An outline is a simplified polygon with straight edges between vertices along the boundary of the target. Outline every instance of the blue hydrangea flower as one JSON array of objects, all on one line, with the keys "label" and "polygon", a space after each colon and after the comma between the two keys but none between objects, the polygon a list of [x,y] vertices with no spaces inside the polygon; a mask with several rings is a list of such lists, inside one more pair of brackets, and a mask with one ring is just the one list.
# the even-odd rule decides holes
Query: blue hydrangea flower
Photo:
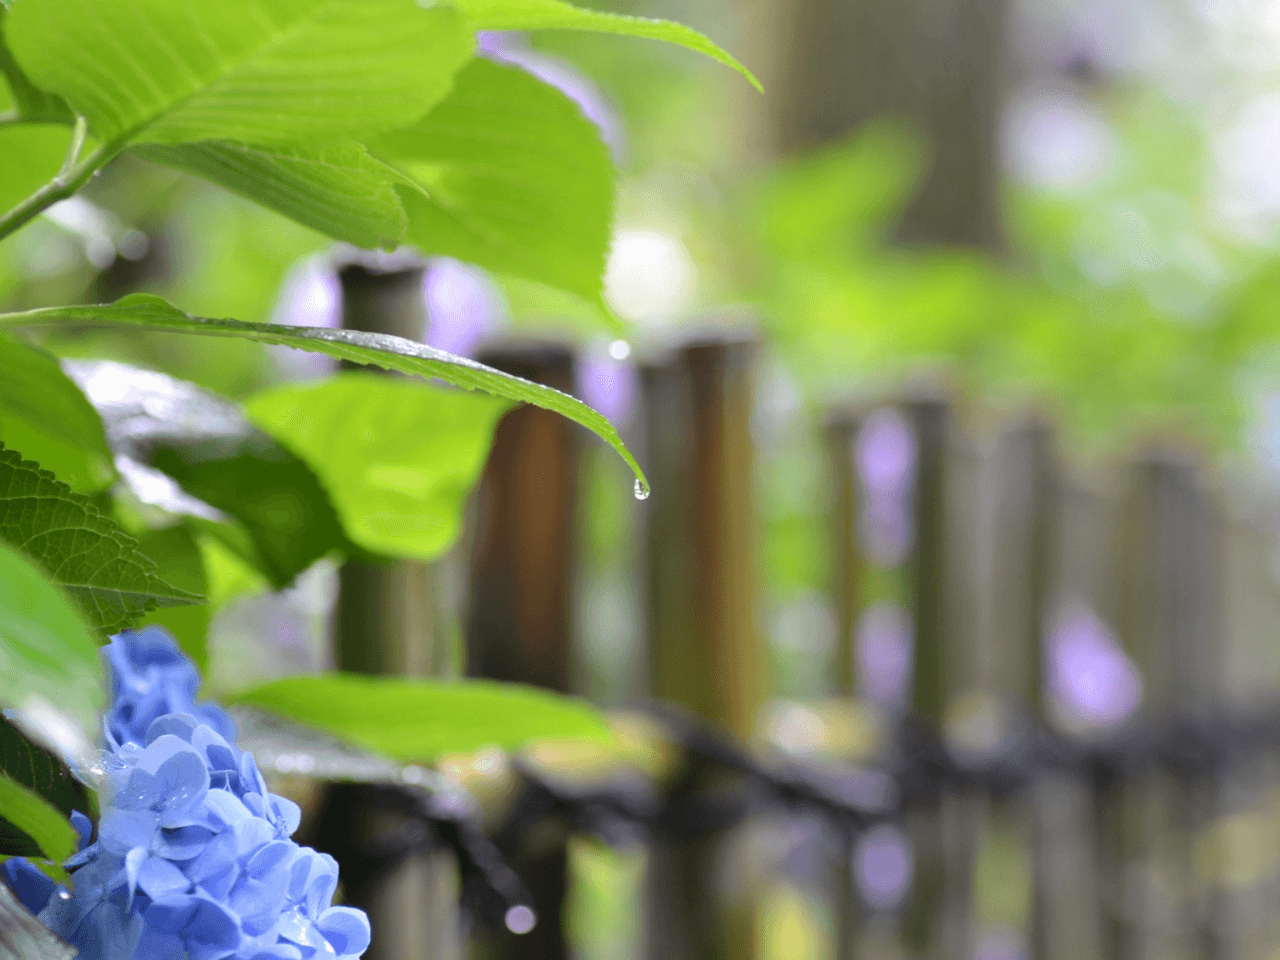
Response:
[{"label": "blue hydrangea flower", "polygon": [[115,702],[103,725],[108,742],[103,810],[95,843],[89,844],[91,826],[86,818],[73,819],[81,833],[81,850],[64,865],[72,872],[73,890],[57,887],[35,868],[16,859],[5,863],[2,878],[48,927],[80,951],[81,960],[355,960],[368,946],[371,928],[363,911],[330,904],[339,877],[334,859],[290,840],[301,815],[294,803],[269,792],[253,757],[232,745],[232,721],[215,706],[193,707],[199,679],[163,631],[150,630],[115,638],[106,653],[112,669]]},{"label": "blue hydrangea flower", "polygon": [[194,664],[185,656],[168,633],[161,628],[152,626],[139,631],[126,631],[113,638],[103,652],[110,677],[112,706],[104,718],[104,734],[110,749],[118,749],[124,742],[143,743],[151,724],[162,715],[173,713],[191,714],[229,740],[235,739],[235,727],[230,717],[216,705],[194,703],[200,680]]}]

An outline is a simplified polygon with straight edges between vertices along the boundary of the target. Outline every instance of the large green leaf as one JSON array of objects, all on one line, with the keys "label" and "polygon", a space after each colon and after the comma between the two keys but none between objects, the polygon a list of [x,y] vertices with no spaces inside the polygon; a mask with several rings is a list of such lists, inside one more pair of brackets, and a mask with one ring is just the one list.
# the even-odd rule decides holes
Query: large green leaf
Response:
[{"label": "large green leaf", "polygon": [[0,126],[0,192],[0,213],[9,211],[56,175],[68,150],[72,134],[70,127],[43,123],[23,123]]},{"label": "large green leaf", "polygon": [[[10,53],[5,37],[7,9],[5,4],[0,4],[0,70],[20,116],[30,121],[46,121],[60,123],[70,123],[73,119],[72,113],[65,102],[58,97],[38,88],[27,78]],[[0,209],[5,210],[10,208],[0,203]]]},{"label": "large green leaf", "polygon": [[200,596],[174,587],[155,573],[155,564],[138,549],[137,542],[85,497],[74,493],[50,473],[0,444],[0,539],[27,555],[76,601],[95,627],[108,635],[132,626],[148,611],[156,607],[203,602]]},{"label": "large green leaf", "polygon": [[683,25],[663,20],[638,17],[580,8],[558,0],[458,0],[458,4],[479,30],[516,30],[565,29],[609,33],[668,41],[704,54],[738,71],[759,90],[760,85],[753,75],[733,57],[699,33]]},{"label": "large green leaf", "polygon": [[108,486],[115,477],[112,453],[106,442],[101,419],[80,390],[63,372],[56,359],[43,351],[4,335],[0,336],[0,441],[26,458],[38,462],[77,492],[93,492]]},{"label": "large green leaf", "polygon": [[323,353],[347,361],[445,381],[469,389],[475,389],[508,399],[533,404],[560,414],[596,433],[614,448],[635,473],[638,492],[648,493],[642,470],[606,417],[569,395],[416,342],[392,336],[339,329],[296,327],[191,317],[155,295],[134,294],[107,305],[54,307],[0,314],[0,327],[16,328],[49,324],[122,326],[223,337],[239,337],[259,342]]},{"label": "large green leaf", "polygon": [[420,4],[410,0],[131,0],[22,0],[8,14],[7,39],[18,64],[37,86],[60,95],[89,121],[90,128],[102,141],[176,143],[203,140],[229,140],[265,144],[317,142],[396,128],[416,121],[446,91],[454,73],[471,54],[474,42],[464,18],[450,6]]},{"label": "large green leaf", "polygon": [[75,722],[89,742],[96,738],[97,710],[103,703],[104,674],[94,639],[81,614],[32,562],[4,543],[0,543],[0,660],[5,666],[0,672],[0,706],[27,708],[33,699],[57,705]]},{"label": "large green leaf", "polygon": [[429,253],[443,254],[570,291],[598,304],[612,224],[615,170],[597,128],[566,95],[520,69],[477,58],[461,71],[450,94],[417,124],[370,139],[370,151],[405,176],[412,185],[400,188],[410,224],[407,239]]},{"label": "large green leaf", "polygon": [[456,541],[467,496],[484,466],[497,420],[510,405],[500,400],[434,387],[419,382],[373,374],[348,373],[323,382],[277,388],[248,399],[245,412],[261,428],[307,461],[331,494],[349,538],[365,550],[384,555],[433,560]]},{"label": "large green leaf", "polygon": [[608,730],[601,716],[585,702],[530,687],[486,681],[443,681],[371,677],[347,674],[285,678],[233,696],[230,701],[257,707],[314,727],[393,758],[406,761],[425,761],[447,752],[467,752],[491,745],[506,749],[517,749],[536,739],[609,738]]},{"label": "large green leaf", "polygon": [[334,238],[360,246],[394,248],[404,236],[408,221],[387,169],[372,159],[362,145],[350,141],[313,146],[269,148],[234,143],[208,141],[174,146],[153,145],[138,148],[136,152],[144,158],[200,176]]},{"label": "large green leaf", "polygon": [[[220,395],[162,373],[108,361],[68,361],[66,367],[104,419],[113,444],[127,459],[121,459],[122,472],[143,500],[170,512],[191,517],[191,523],[218,539],[261,572],[279,590],[319,559],[334,550],[347,551],[348,543],[330,497],[311,468],[295,454],[249,423],[238,405]],[[156,468],[182,488],[167,490],[151,481],[134,462]]]}]

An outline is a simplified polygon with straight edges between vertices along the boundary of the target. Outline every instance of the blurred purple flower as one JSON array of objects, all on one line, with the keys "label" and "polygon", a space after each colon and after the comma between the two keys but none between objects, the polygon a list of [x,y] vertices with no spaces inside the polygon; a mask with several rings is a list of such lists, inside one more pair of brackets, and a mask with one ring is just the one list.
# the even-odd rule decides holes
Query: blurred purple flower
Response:
[{"label": "blurred purple flower", "polygon": [[859,531],[869,557],[880,567],[893,567],[903,563],[912,545],[914,532],[910,507],[916,459],[915,439],[910,427],[900,414],[888,407],[871,413],[858,433],[855,443],[855,460],[862,483],[865,502],[859,518]]},{"label": "blurred purple flower", "polygon": [[432,260],[424,279],[424,292],[428,324],[423,338],[428,345],[462,356],[471,356],[484,340],[505,324],[506,309],[501,293],[483,269],[440,256]]},{"label": "blurred purple flower", "polygon": [[1055,709],[1069,726],[1089,729],[1106,728],[1120,724],[1136,711],[1143,695],[1143,682],[1139,671],[1107,627],[1083,600],[1069,599],[1061,603],[1057,624],[1047,640],[1048,691]]},{"label": "blurred purple flower", "polygon": [[[638,389],[638,380],[635,366],[628,361],[629,347],[622,341],[616,341],[606,349],[591,349],[585,352],[577,371],[577,394],[585,403],[601,412],[616,426],[624,424],[630,416],[635,406]],[[621,347],[627,347],[624,353]]]},{"label": "blurred purple flower", "polygon": [[856,629],[858,665],[856,673],[863,695],[874,702],[891,707],[899,707],[905,704],[913,657],[913,632],[911,622],[905,610],[894,603],[876,603],[867,608],[860,617]]},{"label": "blurred purple flower", "polygon": [[902,831],[892,826],[883,825],[871,829],[860,838],[855,851],[855,879],[864,902],[874,910],[888,910],[900,905],[906,896],[913,870],[913,860],[910,847]]}]

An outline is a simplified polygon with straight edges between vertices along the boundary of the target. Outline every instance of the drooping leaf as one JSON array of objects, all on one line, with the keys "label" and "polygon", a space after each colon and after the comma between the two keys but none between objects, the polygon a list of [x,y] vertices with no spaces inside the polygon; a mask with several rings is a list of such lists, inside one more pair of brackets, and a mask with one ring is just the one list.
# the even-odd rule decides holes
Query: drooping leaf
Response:
[{"label": "drooping leaf", "polygon": [[34,791],[24,786],[0,769],[0,853],[43,858],[59,863],[76,852],[77,835],[66,817]]},{"label": "drooping leaf", "polygon": [[90,130],[104,141],[170,143],[215,139],[281,145],[312,143],[396,128],[420,118],[447,89],[453,74],[471,54],[474,42],[463,17],[450,6],[420,4],[410,0],[154,0],[23,0],[8,14],[7,37],[15,60],[36,85],[60,95],[89,121]]},{"label": "drooping leaf", "polygon": [[[139,549],[157,563],[169,582],[193,594],[208,596],[208,581],[201,551],[196,538],[185,525],[176,525],[165,529],[150,531],[139,538]],[[202,674],[207,674],[207,636],[212,611],[209,603],[156,609],[146,615],[146,623],[163,627],[172,634],[185,654],[193,661]]]},{"label": "drooping leaf", "polygon": [[134,625],[142,615],[159,605],[167,606],[202,602],[203,598],[173,586],[157,574],[154,563],[139,551],[137,541],[101,512],[90,499],[73,492],[49,472],[0,445],[0,538],[38,564],[82,609],[94,627],[109,635]]},{"label": "drooping leaf", "polygon": [[510,404],[496,399],[373,374],[349,373],[318,383],[285,386],[266,391],[246,401],[246,414],[261,428],[308,462],[333,498],[348,536],[363,549],[382,555],[434,560],[457,539],[467,496],[485,463],[497,421]]},{"label": "drooping leaf", "polygon": [[106,441],[101,420],[81,391],[65,374],[54,357],[39,349],[7,336],[0,335],[0,441],[26,458],[40,463],[75,491],[86,493],[104,489],[115,477],[112,453]]},{"label": "drooping leaf", "polygon": [[0,706],[22,707],[35,698],[49,704],[59,704],[91,742],[96,737],[97,709],[102,705],[104,683],[103,670],[94,639],[81,613],[35,564],[7,545],[0,543],[0,660],[5,664],[0,673]]},{"label": "drooping leaf", "polygon": [[[5,4],[0,4],[0,69],[20,116],[34,122],[70,123],[74,119],[71,110],[61,98],[38,88],[27,78],[10,53],[5,35],[8,11]],[[0,209],[8,210],[10,206],[0,205]]]},{"label": "drooping leaf", "polygon": [[[301,572],[330,551],[347,549],[348,543],[330,497],[310,467],[295,454],[253,426],[237,404],[208,390],[158,372],[107,361],[69,361],[65,366],[105,421],[110,442],[125,459],[120,460],[126,479],[148,487],[137,491],[142,499],[175,513],[187,515],[201,531],[215,537],[264,574],[275,588],[283,589]],[[160,470],[159,480],[178,484],[177,496],[167,495],[151,477],[134,477],[133,460]]]},{"label": "drooping leaf", "polygon": [[0,960],[71,960],[78,954],[52,933],[23,906],[4,884],[0,884]]},{"label": "drooping leaf", "polygon": [[489,745],[515,750],[537,739],[609,738],[603,718],[585,702],[532,687],[486,681],[443,681],[374,677],[349,674],[328,674],[285,678],[232,696],[231,701],[270,711],[402,761],[429,760],[445,752],[467,752]]},{"label": "drooping leaf", "polygon": [[681,24],[658,19],[644,18],[582,8],[557,0],[458,0],[459,5],[479,30],[518,30],[563,29],[607,33],[668,41],[707,55],[739,72],[759,90],[761,85],[750,72],[733,57],[696,31]]},{"label": "drooping leaf", "polygon": [[615,171],[598,129],[565,94],[518,68],[476,58],[459,73],[451,93],[417,124],[370,139],[370,150],[411,182],[399,190],[410,219],[407,239],[427,252],[469,261],[499,273],[512,274],[566,290],[598,304],[612,224]]},{"label": "drooping leaf", "polygon": [[638,488],[646,488],[644,474],[610,422],[603,415],[569,395],[496,370],[470,360],[415,342],[392,336],[339,329],[298,327],[191,317],[155,295],[134,294],[107,305],[55,307],[0,314],[0,328],[60,324],[112,325],[224,337],[239,337],[259,342],[323,353],[341,360],[442,380],[468,389],[476,389],[514,401],[531,403],[560,414],[589,429],[612,446],[636,474]]},{"label": "drooping leaf", "polygon": [[4,161],[0,166],[0,213],[9,211],[54,177],[58,172],[68,149],[72,134],[70,127],[44,123],[23,123],[0,126],[0,155]]},{"label": "drooping leaf", "polygon": [[[61,826],[52,827],[55,844],[66,841],[62,827],[66,827],[73,810],[92,817],[96,809],[96,799],[86,787],[73,777],[68,767],[54,754],[25,737],[8,721],[0,718],[0,775],[5,775],[21,787],[32,792],[48,806],[52,815],[61,821]],[[58,863],[75,851],[74,834],[69,852],[50,851],[38,835],[25,827],[16,819],[0,812],[0,855],[44,857]]]},{"label": "drooping leaf", "polygon": [[205,142],[169,146],[149,145],[135,151],[144,158],[200,176],[334,238],[363,247],[395,247],[405,234],[408,220],[387,169],[370,158],[364,147],[351,141],[314,146],[269,148],[229,142]]}]

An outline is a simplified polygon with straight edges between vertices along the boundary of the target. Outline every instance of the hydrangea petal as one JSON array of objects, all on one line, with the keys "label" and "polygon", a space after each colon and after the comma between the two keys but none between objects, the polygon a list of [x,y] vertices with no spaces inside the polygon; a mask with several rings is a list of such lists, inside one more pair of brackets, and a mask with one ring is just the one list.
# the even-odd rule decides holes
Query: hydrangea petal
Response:
[{"label": "hydrangea petal", "polygon": [[360,955],[367,949],[371,936],[371,928],[367,917],[363,911],[343,906],[338,906],[327,909],[314,924],[339,955]]}]

